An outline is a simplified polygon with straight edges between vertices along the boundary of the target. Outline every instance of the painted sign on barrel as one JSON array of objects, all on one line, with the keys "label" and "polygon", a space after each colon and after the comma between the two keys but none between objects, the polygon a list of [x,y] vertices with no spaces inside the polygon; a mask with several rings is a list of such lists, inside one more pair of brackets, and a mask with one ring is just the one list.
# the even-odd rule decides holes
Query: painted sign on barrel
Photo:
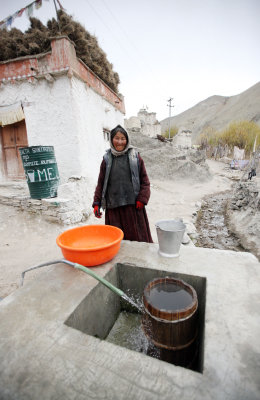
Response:
[{"label": "painted sign on barrel", "polygon": [[53,146],[32,146],[19,149],[30,193],[31,198],[36,199],[49,198],[57,196],[57,192],[59,181],[59,175]]}]

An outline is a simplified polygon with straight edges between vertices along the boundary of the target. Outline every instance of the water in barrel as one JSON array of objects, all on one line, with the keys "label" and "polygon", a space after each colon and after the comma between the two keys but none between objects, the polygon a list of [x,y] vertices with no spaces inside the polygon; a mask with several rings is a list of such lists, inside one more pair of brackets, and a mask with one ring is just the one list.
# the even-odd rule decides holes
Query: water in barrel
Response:
[{"label": "water in barrel", "polygon": [[191,294],[186,290],[178,285],[172,283],[168,283],[167,281],[159,285],[153,286],[150,290],[148,297],[149,302],[156,308],[161,309],[168,311],[175,311],[186,308],[191,304],[193,299]]}]

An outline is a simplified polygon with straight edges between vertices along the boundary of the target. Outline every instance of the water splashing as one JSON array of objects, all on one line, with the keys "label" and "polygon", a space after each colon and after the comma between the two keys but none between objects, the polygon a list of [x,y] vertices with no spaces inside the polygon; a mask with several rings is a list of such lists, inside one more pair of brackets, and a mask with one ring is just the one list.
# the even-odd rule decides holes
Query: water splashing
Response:
[{"label": "water splashing", "polygon": [[134,300],[129,297],[124,293],[121,297],[125,300],[135,308],[142,314],[144,312],[143,307],[141,304],[137,304]]}]

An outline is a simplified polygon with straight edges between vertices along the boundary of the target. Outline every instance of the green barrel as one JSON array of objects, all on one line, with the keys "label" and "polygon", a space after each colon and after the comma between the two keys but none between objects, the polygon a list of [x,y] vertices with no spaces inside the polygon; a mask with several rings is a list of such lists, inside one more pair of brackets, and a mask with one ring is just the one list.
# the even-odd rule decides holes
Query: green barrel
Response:
[{"label": "green barrel", "polygon": [[25,147],[19,149],[30,193],[31,198],[35,199],[50,198],[57,196],[57,192],[59,181],[59,175],[53,146],[33,146],[29,147]]}]

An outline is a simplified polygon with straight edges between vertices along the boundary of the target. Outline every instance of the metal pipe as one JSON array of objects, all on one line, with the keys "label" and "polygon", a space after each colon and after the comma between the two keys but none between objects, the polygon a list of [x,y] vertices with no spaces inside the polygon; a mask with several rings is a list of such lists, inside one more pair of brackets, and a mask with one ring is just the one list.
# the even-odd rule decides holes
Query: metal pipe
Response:
[{"label": "metal pipe", "polygon": [[21,277],[20,286],[23,286],[24,277],[26,272],[42,267],[54,264],[60,263],[63,261],[61,260],[55,260],[53,261],[47,262],[40,264],[36,266],[34,266],[22,272]]}]

